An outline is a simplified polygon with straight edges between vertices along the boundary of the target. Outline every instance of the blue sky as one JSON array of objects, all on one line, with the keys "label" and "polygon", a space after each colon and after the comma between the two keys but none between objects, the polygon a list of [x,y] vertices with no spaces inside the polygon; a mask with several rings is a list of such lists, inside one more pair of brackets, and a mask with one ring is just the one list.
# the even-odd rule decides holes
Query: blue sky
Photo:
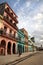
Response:
[{"label": "blue sky", "polygon": [[[18,27],[21,28],[25,28],[28,32],[29,35],[34,36],[35,36],[36,41],[38,44],[36,45],[39,45],[43,44],[43,0],[0,0],[0,3],[5,2],[7,2],[13,10],[18,16],[18,22],[19,20]],[[39,44],[39,43],[40,43],[41,44]]]}]

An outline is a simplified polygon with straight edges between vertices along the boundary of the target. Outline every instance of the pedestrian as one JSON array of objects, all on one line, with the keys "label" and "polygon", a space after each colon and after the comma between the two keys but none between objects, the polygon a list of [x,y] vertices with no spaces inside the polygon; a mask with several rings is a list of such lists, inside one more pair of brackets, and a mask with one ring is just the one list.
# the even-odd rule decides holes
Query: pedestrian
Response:
[{"label": "pedestrian", "polygon": [[20,45],[18,45],[18,51],[20,57],[22,54],[22,50]]}]

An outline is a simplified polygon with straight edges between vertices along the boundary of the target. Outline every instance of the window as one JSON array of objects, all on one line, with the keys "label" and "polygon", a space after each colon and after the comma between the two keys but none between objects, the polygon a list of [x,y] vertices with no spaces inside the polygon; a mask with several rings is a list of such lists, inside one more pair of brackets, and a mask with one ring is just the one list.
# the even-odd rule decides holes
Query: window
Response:
[{"label": "window", "polygon": [[8,6],[7,8],[6,8],[8,12],[9,10]]},{"label": "window", "polygon": [[9,21],[12,23],[12,20]]},{"label": "window", "polygon": [[10,35],[12,32],[12,30],[10,30]]},{"label": "window", "polygon": [[5,27],[4,25],[4,33],[6,33],[7,29],[6,25]]},{"label": "window", "polygon": [[6,16],[3,17],[8,20],[9,18],[7,14]]},{"label": "window", "polygon": [[3,17],[8,20],[9,20],[9,18],[7,14],[6,16]]},{"label": "window", "polygon": [[16,26],[15,22],[14,25],[15,26]]},{"label": "window", "polygon": [[9,19],[8,15],[7,14],[6,18]]},{"label": "window", "polygon": [[10,14],[13,15],[13,13]]},{"label": "window", "polygon": [[7,30],[7,28],[8,27],[4,26],[4,29]]}]

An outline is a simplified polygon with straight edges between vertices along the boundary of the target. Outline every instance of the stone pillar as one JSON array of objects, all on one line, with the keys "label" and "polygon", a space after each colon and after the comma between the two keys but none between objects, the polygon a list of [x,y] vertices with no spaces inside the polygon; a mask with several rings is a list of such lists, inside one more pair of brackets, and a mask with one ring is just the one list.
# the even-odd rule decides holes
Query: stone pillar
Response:
[{"label": "stone pillar", "polygon": [[5,55],[7,55],[7,44],[6,42],[5,51]]},{"label": "stone pillar", "polygon": [[13,44],[11,44],[11,54],[13,54]]},{"label": "stone pillar", "polygon": [[18,49],[17,48],[17,44],[16,42],[15,49],[15,53],[17,53]]}]

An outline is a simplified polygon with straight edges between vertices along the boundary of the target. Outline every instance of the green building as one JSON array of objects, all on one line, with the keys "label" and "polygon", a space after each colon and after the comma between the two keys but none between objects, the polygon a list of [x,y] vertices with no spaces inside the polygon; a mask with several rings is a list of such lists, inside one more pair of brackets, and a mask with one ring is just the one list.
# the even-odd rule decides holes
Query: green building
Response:
[{"label": "green building", "polygon": [[19,49],[20,49],[20,50],[23,54],[24,50],[24,34],[19,30],[18,29],[17,36],[17,53]]},{"label": "green building", "polygon": [[28,50],[28,45],[27,41],[28,37],[27,39],[24,33],[23,33],[21,29],[19,29],[17,33],[17,50],[20,49],[22,53],[29,51]]}]

